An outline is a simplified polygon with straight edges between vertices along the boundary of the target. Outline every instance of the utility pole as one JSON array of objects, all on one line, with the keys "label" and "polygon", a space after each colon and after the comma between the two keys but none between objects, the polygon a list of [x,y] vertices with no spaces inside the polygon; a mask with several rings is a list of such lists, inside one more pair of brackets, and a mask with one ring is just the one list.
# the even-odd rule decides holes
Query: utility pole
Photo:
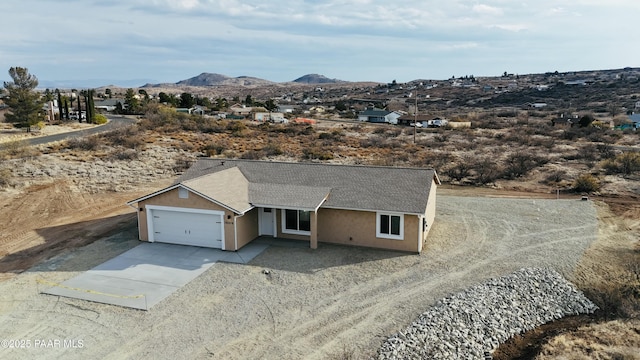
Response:
[{"label": "utility pole", "polygon": [[418,94],[416,89],[415,100],[415,105],[414,120],[413,139],[414,145],[416,142],[417,122],[418,106]]}]

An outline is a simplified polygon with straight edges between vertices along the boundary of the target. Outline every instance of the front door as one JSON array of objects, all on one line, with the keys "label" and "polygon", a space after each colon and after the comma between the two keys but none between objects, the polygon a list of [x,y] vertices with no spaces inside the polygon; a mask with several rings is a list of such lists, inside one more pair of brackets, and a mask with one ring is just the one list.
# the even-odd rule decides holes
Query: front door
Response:
[{"label": "front door", "polygon": [[276,237],[276,232],[275,234],[276,228],[275,223],[276,221],[275,216],[276,214],[274,208],[259,208],[259,235],[266,235]]}]

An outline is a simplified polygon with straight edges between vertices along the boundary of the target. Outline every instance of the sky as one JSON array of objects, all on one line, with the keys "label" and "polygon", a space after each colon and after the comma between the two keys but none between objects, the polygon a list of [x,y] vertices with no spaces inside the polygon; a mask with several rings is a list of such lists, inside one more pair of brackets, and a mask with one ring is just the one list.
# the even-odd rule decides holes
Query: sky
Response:
[{"label": "sky", "polygon": [[9,81],[8,69],[13,66],[25,67],[45,85],[96,87],[105,85],[141,86],[147,83],[177,82],[205,72],[235,76],[251,76],[278,82],[291,81],[301,76],[314,73],[347,81],[404,82],[419,79],[446,79],[452,76],[497,76],[505,72],[520,74],[610,69],[640,66],[637,19],[640,14],[639,0],[353,0],[84,0],[3,0],[0,6],[2,14],[0,37],[0,80]]}]

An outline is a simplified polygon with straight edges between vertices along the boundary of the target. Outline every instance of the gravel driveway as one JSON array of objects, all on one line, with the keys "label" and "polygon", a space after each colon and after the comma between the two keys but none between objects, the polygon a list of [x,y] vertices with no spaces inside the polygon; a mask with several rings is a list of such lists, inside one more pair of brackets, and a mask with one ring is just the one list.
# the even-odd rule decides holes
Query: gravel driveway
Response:
[{"label": "gravel driveway", "polygon": [[[599,233],[595,207],[590,201],[486,198],[439,196],[436,222],[422,255],[320,244],[319,249],[271,247],[247,265],[219,263],[148,312],[138,311],[100,304],[39,294],[37,279],[58,282],[68,279],[137,244],[130,230],[50,260],[0,285],[0,339],[29,340],[30,348],[0,350],[0,358],[58,358],[75,359],[98,358],[114,359],[129,358],[254,359],[317,359],[338,358],[347,353],[359,358],[371,356],[388,336],[404,328],[439,299],[490,278],[507,274],[523,267],[552,267],[571,281],[574,267],[584,251]],[[58,340],[61,346],[43,347],[42,341]]]}]

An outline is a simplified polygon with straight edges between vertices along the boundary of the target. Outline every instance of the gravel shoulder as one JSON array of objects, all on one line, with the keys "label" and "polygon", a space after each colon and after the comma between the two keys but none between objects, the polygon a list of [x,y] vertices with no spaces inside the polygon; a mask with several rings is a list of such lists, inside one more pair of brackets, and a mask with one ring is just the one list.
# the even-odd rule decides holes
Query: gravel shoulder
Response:
[{"label": "gravel shoulder", "polygon": [[[502,276],[524,267],[550,267],[571,281],[581,255],[599,235],[596,207],[591,201],[534,199],[517,199],[439,196],[437,218],[423,254],[419,255],[321,244],[318,250],[272,246],[247,265],[218,263],[201,276],[147,312],[39,294],[39,279],[60,283],[138,244],[135,223],[125,223],[121,232],[38,264],[28,271],[0,283],[0,339],[31,340],[31,349],[0,349],[0,357],[22,359],[63,357],[69,359],[102,358],[110,359],[142,358],[245,359],[251,358],[310,359],[327,359],[348,353],[358,358],[373,356],[380,345],[387,337],[403,329],[437,300],[494,277]],[[82,340],[82,347],[34,348],[35,339]]]}]

